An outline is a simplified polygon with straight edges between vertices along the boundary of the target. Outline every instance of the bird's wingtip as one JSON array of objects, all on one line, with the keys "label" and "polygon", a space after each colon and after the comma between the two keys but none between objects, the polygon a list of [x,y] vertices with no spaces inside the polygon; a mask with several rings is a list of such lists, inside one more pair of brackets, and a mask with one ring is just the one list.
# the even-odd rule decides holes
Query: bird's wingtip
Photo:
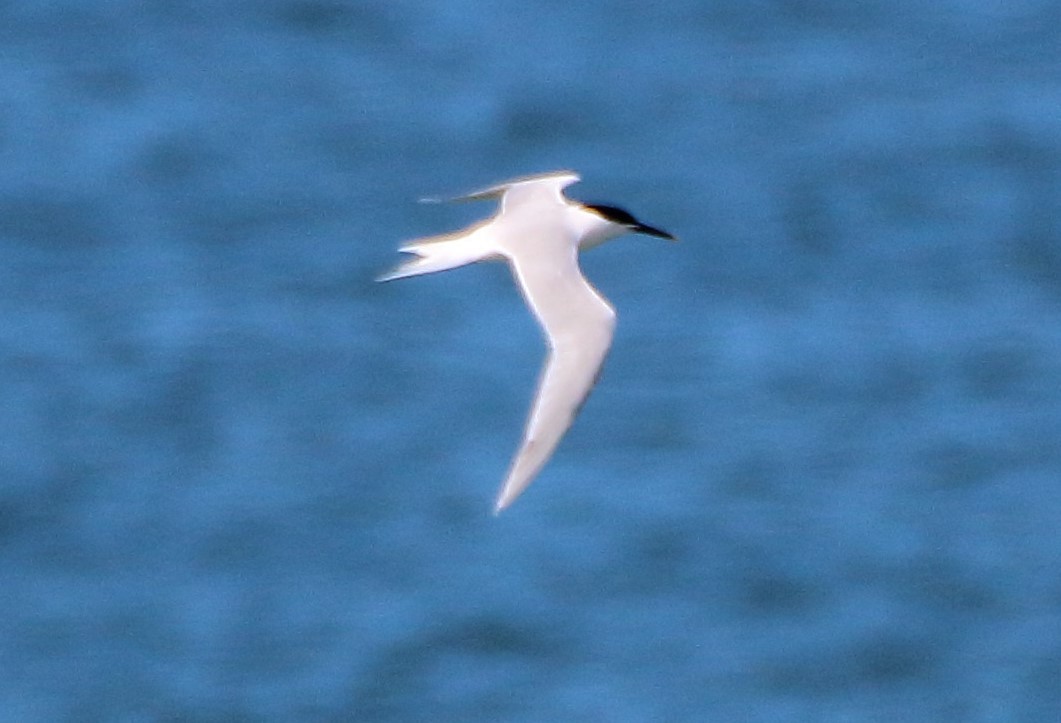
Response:
[{"label": "bird's wingtip", "polygon": [[506,497],[503,491],[498,496],[495,501],[493,507],[493,516],[497,517],[510,505],[513,500]]}]

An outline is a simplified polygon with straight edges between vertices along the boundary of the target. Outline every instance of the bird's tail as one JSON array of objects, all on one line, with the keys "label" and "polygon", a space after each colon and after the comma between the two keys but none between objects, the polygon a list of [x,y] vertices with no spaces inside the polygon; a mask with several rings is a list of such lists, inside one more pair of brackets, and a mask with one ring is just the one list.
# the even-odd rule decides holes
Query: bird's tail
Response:
[{"label": "bird's tail", "polygon": [[485,240],[473,233],[466,233],[452,234],[429,237],[410,242],[399,248],[399,252],[411,254],[415,256],[378,277],[377,281],[384,282],[406,277],[448,270],[479,261],[498,257],[496,253]]}]

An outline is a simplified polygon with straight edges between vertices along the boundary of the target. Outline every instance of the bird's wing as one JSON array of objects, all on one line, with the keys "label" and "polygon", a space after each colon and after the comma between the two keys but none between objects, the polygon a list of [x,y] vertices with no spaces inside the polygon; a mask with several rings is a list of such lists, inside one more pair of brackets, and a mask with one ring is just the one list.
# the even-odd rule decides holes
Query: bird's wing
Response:
[{"label": "bird's wing", "polygon": [[426,198],[421,200],[428,203],[445,202],[457,202],[494,199],[503,197],[510,191],[522,186],[547,187],[555,188],[555,194],[560,194],[565,187],[581,180],[577,173],[565,170],[526,176],[508,180],[491,186],[473,191],[459,196],[446,198]]},{"label": "bird's wing", "polygon": [[550,457],[594,385],[613,338],[615,319],[614,309],[582,276],[577,259],[577,244],[555,239],[554,254],[538,248],[535,253],[510,255],[509,261],[524,297],[537,318],[547,338],[550,351],[541,376],[522,442],[496,500],[495,511],[500,511],[512,503],[531,482]]}]

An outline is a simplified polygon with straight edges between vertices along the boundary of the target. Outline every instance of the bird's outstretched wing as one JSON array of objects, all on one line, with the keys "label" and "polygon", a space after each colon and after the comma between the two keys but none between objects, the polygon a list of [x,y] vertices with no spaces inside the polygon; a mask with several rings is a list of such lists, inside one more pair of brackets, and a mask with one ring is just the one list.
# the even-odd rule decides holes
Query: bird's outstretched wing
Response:
[{"label": "bird's outstretched wing", "polygon": [[424,203],[460,202],[495,199],[500,198],[520,186],[532,185],[538,188],[544,185],[554,185],[557,195],[566,187],[580,180],[578,174],[572,171],[555,171],[547,173],[525,176],[508,180],[491,186],[453,197],[432,197],[421,199]]},{"label": "bird's outstretched wing", "polygon": [[512,503],[531,482],[553,453],[596,381],[613,338],[615,319],[614,309],[581,274],[577,259],[577,245],[572,244],[560,254],[519,254],[508,258],[521,291],[544,331],[549,347],[549,355],[539,380],[536,395],[521,444],[496,500],[495,512],[499,512]]}]

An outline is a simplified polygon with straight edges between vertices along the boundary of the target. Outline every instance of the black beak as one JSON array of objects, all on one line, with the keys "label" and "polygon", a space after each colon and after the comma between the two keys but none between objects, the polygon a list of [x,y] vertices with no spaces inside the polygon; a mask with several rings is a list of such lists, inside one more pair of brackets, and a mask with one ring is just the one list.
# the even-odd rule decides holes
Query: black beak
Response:
[{"label": "black beak", "polygon": [[673,235],[667,232],[640,222],[626,210],[615,206],[594,203],[592,204],[583,204],[585,208],[596,213],[608,221],[624,226],[632,232],[641,233],[674,241],[678,240]]},{"label": "black beak", "polygon": [[631,231],[657,237],[673,241],[677,241],[676,237],[669,233],[660,229],[638,222],[628,227],[632,230]]}]

